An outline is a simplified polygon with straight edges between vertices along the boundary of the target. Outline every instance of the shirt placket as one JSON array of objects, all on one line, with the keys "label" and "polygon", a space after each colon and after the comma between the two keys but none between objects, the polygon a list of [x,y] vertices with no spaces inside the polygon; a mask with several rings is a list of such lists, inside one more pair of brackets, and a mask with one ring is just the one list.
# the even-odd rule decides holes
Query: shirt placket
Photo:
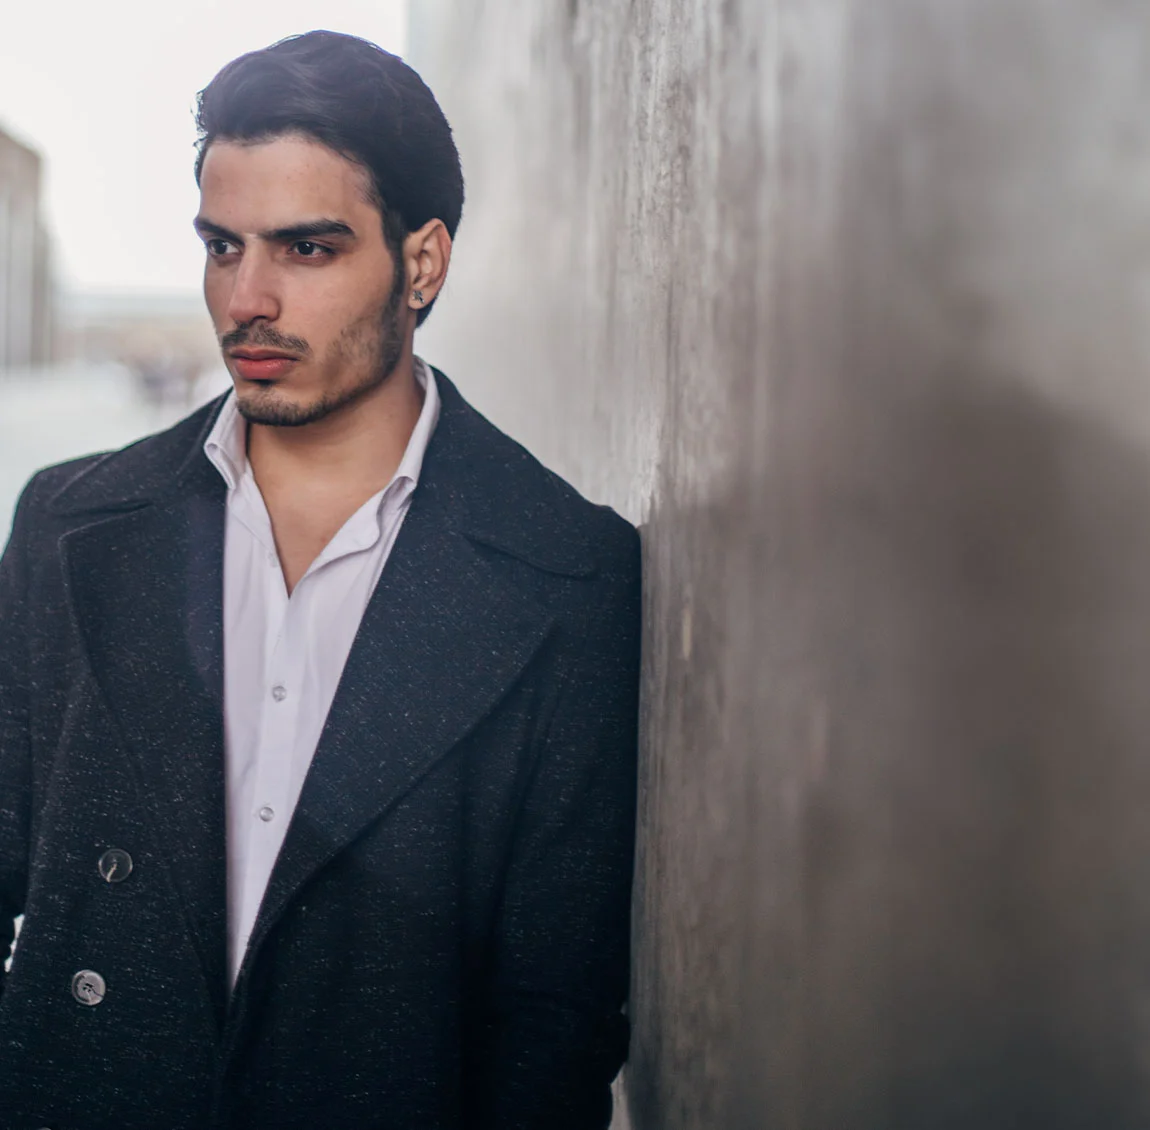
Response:
[{"label": "shirt placket", "polygon": [[259,688],[260,702],[254,785],[246,818],[248,827],[249,863],[245,877],[245,919],[250,932],[271,870],[283,840],[290,815],[289,775],[302,683],[294,637],[294,620],[298,618],[298,601],[288,597],[278,556],[269,548],[265,550],[267,564],[265,661]]}]

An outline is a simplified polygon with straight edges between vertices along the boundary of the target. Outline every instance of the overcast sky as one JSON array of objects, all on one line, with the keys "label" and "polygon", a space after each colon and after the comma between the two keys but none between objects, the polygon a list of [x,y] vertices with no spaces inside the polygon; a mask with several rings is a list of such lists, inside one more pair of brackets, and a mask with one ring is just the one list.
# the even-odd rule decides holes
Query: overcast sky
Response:
[{"label": "overcast sky", "polygon": [[195,135],[192,114],[195,95],[229,59],[288,35],[322,27],[363,36],[401,54],[406,41],[406,0],[164,0],[26,0],[4,5],[0,38],[0,125],[40,150],[46,161],[46,205],[60,282],[69,289],[193,290],[199,286],[203,252],[189,225],[199,202],[192,174]]}]

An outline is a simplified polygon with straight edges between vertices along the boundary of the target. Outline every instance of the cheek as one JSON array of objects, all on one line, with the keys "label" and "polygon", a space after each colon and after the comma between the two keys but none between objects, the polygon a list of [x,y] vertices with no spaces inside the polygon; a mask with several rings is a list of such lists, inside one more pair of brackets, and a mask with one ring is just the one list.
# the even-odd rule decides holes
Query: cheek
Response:
[{"label": "cheek", "polygon": [[377,318],[365,313],[359,313],[356,317],[338,326],[330,325],[325,327],[329,344],[326,354],[329,363],[336,367],[347,365],[355,367],[375,361],[379,346],[379,323]]},{"label": "cheek", "polygon": [[313,306],[318,315],[312,319],[316,327],[316,337],[330,343],[330,353],[348,361],[372,359],[379,349],[388,294],[379,290],[374,279],[366,285],[361,284],[358,289],[342,288],[333,291]]}]

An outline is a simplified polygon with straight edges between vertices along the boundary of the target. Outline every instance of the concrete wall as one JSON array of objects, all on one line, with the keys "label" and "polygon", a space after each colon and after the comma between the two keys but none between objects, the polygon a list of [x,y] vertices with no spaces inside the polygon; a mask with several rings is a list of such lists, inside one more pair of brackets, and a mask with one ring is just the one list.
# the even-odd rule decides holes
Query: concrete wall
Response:
[{"label": "concrete wall", "polygon": [[449,287],[420,344],[490,414],[591,495],[644,524],[648,577],[640,858],[635,907],[634,1042],[624,1105],[635,1130],[1146,1127],[1150,1122],[1150,107],[1150,13],[1121,0],[532,0],[420,0],[412,6],[412,53],[457,128],[471,194]]}]

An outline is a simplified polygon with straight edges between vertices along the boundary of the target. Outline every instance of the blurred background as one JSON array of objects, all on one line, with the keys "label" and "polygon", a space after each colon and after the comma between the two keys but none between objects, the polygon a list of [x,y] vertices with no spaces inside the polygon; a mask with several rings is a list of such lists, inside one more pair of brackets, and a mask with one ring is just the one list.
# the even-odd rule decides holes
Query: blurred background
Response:
[{"label": "blurred background", "polygon": [[[199,204],[194,178],[194,98],[221,66],[238,55],[317,25],[316,5],[298,0],[238,5],[220,2],[155,4],[137,0],[116,0],[103,6],[67,0],[52,5],[22,4],[5,7],[0,38],[0,542],[6,538],[16,496],[31,472],[45,464],[92,451],[118,447],[172,422],[229,385],[199,291],[203,250],[190,225]],[[334,0],[322,7],[323,25],[358,34],[402,55],[407,41],[407,0]]]},{"label": "blurred background", "polygon": [[459,141],[469,194],[447,288],[416,345],[484,411],[590,496],[642,526],[646,571],[642,755],[629,1060],[616,1125],[640,1130],[1120,1130],[1150,1127],[1150,83],[1150,7],[1126,0],[509,0],[151,4],[116,1],[8,6],[0,39],[0,523],[35,465],[127,440],[180,414],[223,383],[197,293],[200,251],[192,232],[192,95],[233,55],[321,23],[405,52],[439,97]]}]

